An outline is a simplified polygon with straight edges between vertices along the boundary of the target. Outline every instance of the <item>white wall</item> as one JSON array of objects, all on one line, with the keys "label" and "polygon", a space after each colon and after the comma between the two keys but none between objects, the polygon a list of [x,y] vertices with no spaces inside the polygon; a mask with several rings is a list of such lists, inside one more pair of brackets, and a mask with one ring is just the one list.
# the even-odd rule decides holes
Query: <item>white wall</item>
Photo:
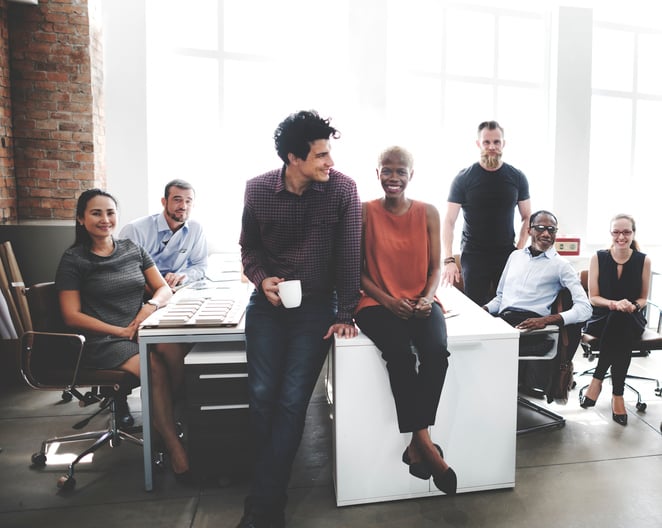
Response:
[{"label": "white wall", "polygon": [[148,166],[146,96],[146,37],[145,0],[102,0],[103,23],[105,83],[106,152],[107,156],[106,162],[108,189],[119,200],[121,225],[150,211],[148,177]]}]

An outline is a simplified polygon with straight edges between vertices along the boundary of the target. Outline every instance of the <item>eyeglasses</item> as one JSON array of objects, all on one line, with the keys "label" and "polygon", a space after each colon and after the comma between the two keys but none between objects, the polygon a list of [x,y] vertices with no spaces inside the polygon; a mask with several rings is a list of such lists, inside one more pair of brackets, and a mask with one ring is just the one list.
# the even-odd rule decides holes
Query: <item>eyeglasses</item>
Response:
[{"label": "eyeglasses", "polygon": [[617,231],[619,230],[613,230],[615,231],[611,231],[611,235],[615,238],[621,237],[619,236],[621,235],[627,237],[631,236],[633,233],[633,231],[629,230]]},{"label": "eyeglasses", "polygon": [[539,233],[546,231],[551,234],[555,234],[558,230],[559,229],[555,226],[535,225],[530,226],[530,227]]}]

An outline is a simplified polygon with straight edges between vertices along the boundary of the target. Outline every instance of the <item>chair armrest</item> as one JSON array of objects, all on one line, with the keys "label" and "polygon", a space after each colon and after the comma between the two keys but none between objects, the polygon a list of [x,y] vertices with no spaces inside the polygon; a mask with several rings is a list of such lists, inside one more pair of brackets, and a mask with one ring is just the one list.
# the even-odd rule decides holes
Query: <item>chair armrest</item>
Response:
[{"label": "chair armrest", "polygon": [[36,388],[72,388],[76,386],[85,342],[85,337],[81,334],[29,331],[23,334],[21,338],[21,371],[28,384]]},{"label": "chair armrest", "polygon": [[559,333],[560,329],[559,325],[547,325],[544,327],[539,329],[525,330],[520,330],[520,334],[523,335],[549,334]]},{"label": "chair armrest", "polygon": [[649,299],[646,303],[645,310],[645,315],[647,320],[650,320],[650,313],[651,307],[657,311],[657,323],[656,330],[658,334],[662,333],[662,307]]}]

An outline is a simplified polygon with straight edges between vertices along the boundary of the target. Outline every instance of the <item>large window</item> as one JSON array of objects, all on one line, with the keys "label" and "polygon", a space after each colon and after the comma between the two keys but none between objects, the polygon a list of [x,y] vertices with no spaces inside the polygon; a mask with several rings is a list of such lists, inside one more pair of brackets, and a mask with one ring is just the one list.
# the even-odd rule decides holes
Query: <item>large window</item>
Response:
[{"label": "large window", "polygon": [[529,176],[534,207],[552,207],[541,198],[550,196],[552,182],[549,122],[550,12],[529,1],[517,9],[432,0],[335,1],[301,0],[194,0],[188,2],[148,2],[148,128],[149,176],[155,196],[149,201],[156,204],[164,182],[177,176],[191,181],[199,192],[195,216],[205,224],[214,250],[235,245],[238,239],[244,184],[246,179],[281,165],[273,148],[272,131],[284,116],[299,109],[315,108],[341,130],[343,137],[332,145],[336,167],[356,179],[362,199],[380,196],[374,171],[377,152],[394,143],[411,149],[417,159],[410,194],[438,205],[443,214],[450,181],[459,170],[477,160],[476,126],[485,119],[498,119],[506,129],[505,159]]},{"label": "large window", "polygon": [[659,158],[657,141],[662,115],[662,75],[659,65],[659,51],[662,47],[662,26],[655,14],[640,7],[634,10],[612,10],[596,7],[594,15],[591,123],[591,141],[587,231],[589,241],[608,243],[608,221],[615,213],[624,212],[633,214],[638,222],[638,238],[645,248],[655,244],[659,238],[655,230],[660,197],[653,190],[658,186]]}]

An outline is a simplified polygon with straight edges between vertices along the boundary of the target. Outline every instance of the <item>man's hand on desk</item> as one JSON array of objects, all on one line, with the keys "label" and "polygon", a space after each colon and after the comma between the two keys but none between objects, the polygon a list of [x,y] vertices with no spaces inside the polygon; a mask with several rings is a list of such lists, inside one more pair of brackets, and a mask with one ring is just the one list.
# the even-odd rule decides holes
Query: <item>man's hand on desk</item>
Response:
[{"label": "man's hand on desk", "polygon": [[518,324],[515,328],[527,331],[544,328],[548,325],[560,325],[564,322],[561,316],[557,314],[551,314],[553,315],[542,317],[525,319],[522,323]]},{"label": "man's hand on desk", "polygon": [[337,323],[330,326],[328,331],[324,338],[324,339],[328,339],[335,335],[340,338],[352,338],[358,336],[358,331],[357,326],[353,325]]}]

